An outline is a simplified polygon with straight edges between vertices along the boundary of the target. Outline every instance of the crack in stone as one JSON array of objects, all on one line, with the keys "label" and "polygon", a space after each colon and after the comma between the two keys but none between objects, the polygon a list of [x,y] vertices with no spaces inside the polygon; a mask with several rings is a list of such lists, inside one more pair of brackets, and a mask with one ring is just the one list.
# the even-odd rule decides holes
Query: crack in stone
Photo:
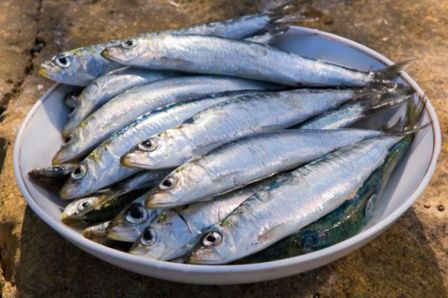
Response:
[{"label": "crack in stone", "polygon": [[[24,76],[13,84],[11,91],[6,93],[0,100],[0,124],[6,117],[5,113],[10,102],[20,96],[23,92],[23,85],[25,81],[29,76],[34,74],[34,59],[39,52],[45,47],[45,43],[42,39],[38,37],[39,31],[39,24],[43,11],[43,0],[39,0],[37,6],[35,18],[34,17],[36,28],[34,45],[28,52],[28,56],[27,63],[24,68]],[[0,225],[0,265],[2,277],[4,282],[9,282],[11,286],[15,288],[15,257],[19,244],[18,237],[12,233],[16,225],[14,222],[3,221]],[[4,160],[6,156],[6,152],[8,145],[8,141],[5,137],[0,137],[0,174],[2,173]],[[0,286],[0,290],[3,292],[4,288]]]},{"label": "crack in stone", "polygon": [[36,11],[36,16],[34,19],[36,23],[35,42],[34,46],[28,51],[29,55],[26,65],[24,69],[24,75],[21,79],[14,83],[14,85],[10,92],[7,92],[0,100],[0,124],[6,117],[5,113],[10,101],[18,97],[22,94],[23,90],[23,85],[27,77],[33,73],[34,67],[34,63],[33,59],[36,55],[36,53],[40,52],[46,44],[42,38],[38,37],[39,31],[39,22],[41,18],[43,11],[43,0],[39,0]]}]

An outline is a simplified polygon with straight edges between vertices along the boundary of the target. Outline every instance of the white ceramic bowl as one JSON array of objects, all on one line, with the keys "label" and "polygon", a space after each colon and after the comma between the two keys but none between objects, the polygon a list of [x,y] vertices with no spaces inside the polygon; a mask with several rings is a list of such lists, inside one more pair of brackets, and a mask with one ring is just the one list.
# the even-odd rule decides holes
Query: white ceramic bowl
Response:
[{"label": "white ceramic bowl", "polygon": [[[222,284],[245,283],[279,278],[303,272],[329,263],[342,257],[365,244],[377,236],[402,215],[416,200],[428,183],[434,171],[441,144],[441,137],[438,119],[430,102],[426,106],[425,122],[432,120],[432,128],[418,133],[412,148],[395,172],[382,199],[382,204],[377,212],[377,217],[361,232],[355,236],[331,247],[296,257],[257,264],[212,266],[180,264],[146,259],[109,248],[86,239],[78,232],[62,224],[59,219],[64,203],[60,201],[56,195],[30,181],[27,174],[31,169],[50,165],[52,157],[61,144],[60,132],[66,118],[67,110],[63,102],[64,95],[73,88],[57,84],[47,91],[34,106],[25,119],[17,137],[14,150],[14,168],[18,185],[27,202],[37,215],[62,236],[80,248],[105,261],[128,270],[149,276],[179,282],[206,284]],[[280,48],[306,56],[334,62],[362,70],[375,69],[391,63],[388,59],[368,48],[349,40],[316,30],[294,27],[288,33],[278,44]],[[401,79],[415,89],[419,95],[423,96],[423,91],[408,75],[403,73]]]}]

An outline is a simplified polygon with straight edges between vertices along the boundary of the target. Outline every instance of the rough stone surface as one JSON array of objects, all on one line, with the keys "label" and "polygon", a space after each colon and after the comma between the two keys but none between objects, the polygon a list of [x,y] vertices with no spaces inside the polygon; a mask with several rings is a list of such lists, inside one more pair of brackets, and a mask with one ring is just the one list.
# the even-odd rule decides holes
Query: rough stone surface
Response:
[{"label": "rough stone surface", "polygon": [[[0,157],[6,152],[0,175],[0,239],[1,267],[0,286],[3,297],[89,297],[149,296],[154,297],[206,297],[223,296],[266,297],[340,296],[445,297],[448,292],[448,183],[448,145],[444,143],[437,170],[429,186],[415,205],[394,225],[374,241],[345,258],[327,266],[307,273],[279,280],[254,284],[226,286],[195,286],[166,282],[129,273],[99,260],[81,251],[60,237],[40,220],[26,206],[14,181],[12,166],[12,145],[21,122],[30,108],[52,83],[37,76],[35,66],[61,50],[119,37],[125,37],[139,32],[178,27],[241,15],[256,10],[255,1],[211,1],[77,0],[2,0],[0,4],[0,135]],[[412,1],[398,0],[304,0],[295,2],[310,19],[304,25],[321,29],[353,39],[383,53],[395,61],[411,58],[418,59],[409,66],[409,73],[421,84],[435,107],[440,120],[444,140],[448,132],[447,89],[448,5],[445,1],[429,0]]]}]

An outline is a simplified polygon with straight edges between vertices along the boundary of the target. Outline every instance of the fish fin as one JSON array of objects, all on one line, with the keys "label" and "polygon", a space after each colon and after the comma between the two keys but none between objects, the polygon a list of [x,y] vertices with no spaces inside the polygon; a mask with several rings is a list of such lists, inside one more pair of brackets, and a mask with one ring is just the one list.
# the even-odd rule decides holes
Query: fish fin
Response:
[{"label": "fish fin", "polygon": [[408,60],[402,61],[392,65],[385,67],[382,69],[378,71],[372,72],[373,74],[373,80],[372,85],[389,85],[392,83],[395,87],[396,85],[397,84],[393,82],[393,79],[398,75],[400,71],[402,71],[407,64],[408,64],[415,59],[410,59]]},{"label": "fish fin", "polygon": [[392,128],[386,128],[382,130],[387,134],[390,135],[402,136],[411,135],[432,125],[432,121],[430,121],[422,125],[416,125],[412,127],[408,127],[400,128],[403,127],[403,120],[399,119],[395,124],[390,127]]},{"label": "fish fin", "polygon": [[426,107],[427,99],[426,95],[424,94],[420,96],[417,102],[409,101],[407,107],[406,113],[404,119],[404,126],[408,128],[415,127],[416,125],[420,120]]},{"label": "fish fin", "polygon": [[283,0],[275,1],[271,0],[266,2],[263,6],[263,10],[269,17],[271,21],[271,24],[276,25],[289,23],[293,22],[302,21],[308,19],[305,15],[297,11],[293,4],[293,0]]},{"label": "fish fin", "polygon": [[261,10],[270,16],[274,18],[277,16],[277,17],[281,17],[284,15],[285,11],[291,7],[291,3],[293,3],[293,0],[265,0],[267,1],[262,1]]},{"label": "fish fin", "polygon": [[269,45],[274,43],[281,37],[289,30],[289,25],[285,24],[279,24],[279,25],[269,28],[266,32],[255,35],[245,39],[245,41],[255,42],[256,43]]}]

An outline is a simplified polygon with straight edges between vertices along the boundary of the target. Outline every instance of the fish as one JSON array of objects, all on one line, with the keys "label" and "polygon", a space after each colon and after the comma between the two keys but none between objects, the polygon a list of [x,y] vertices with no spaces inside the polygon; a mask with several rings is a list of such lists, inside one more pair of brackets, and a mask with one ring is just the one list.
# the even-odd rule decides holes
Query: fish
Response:
[{"label": "fish", "polygon": [[384,135],[384,133],[375,130],[353,129],[323,130],[309,130],[295,129],[259,134],[228,143],[195,160],[187,162],[172,172],[162,180],[154,192],[149,193],[146,203],[147,208],[170,208],[180,206],[212,197],[244,186],[283,171],[293,169],[319,158],[337,149],[354,144],[364,139]]},{"label": "fish", "polygon": [[188,262],[198,264],[225,264],[242,258],[262,250],[284,238],[293,234],[336,209],[348,199],[353,197],[362,185],[375,170],[383,164],[391,147],[401,140],[404,136],[382,136],[365,140],[351,146],[340,149],[302,167],[275,181],[249,198],[220,222],[207,228],[188,258]]},{"label": "fish", "polygon": [[203,229],[219,221],[232,211],[253,194],[261,189],[268,184],[269,179],[253,184],[245,188],[217,197],[212,200],[191,204],[177,208],[163,210],[152,222],[147,221],[139,225],[134,229],[139,231],[141,235],[132,234],[138,236],[130,251],[131,254],[143,256],[149,258],[163,260],[171,260],[183,256],[191,250],[191,245],[195,243],[200,236]]},{"label": "fish", "polygon": [[374,71],[362,71],[319,60],[315,60],[268,46],[256,43],[209,36],[187,35],[166,35],[135,39],[131,39],[121,45],[108,46],[102,53],[103,57],[123,65],[158,70],[170,70],[201,74],[225,75],[248,79],[257,80],[294,87],[362,87],[381,84],[395,84],[390,81],[395,78],[405,63],[399,63]]},{"label": "fish", "polygon": [[28,174],[31,179],[44,185],[53,185],[58,186],[62,185],[72,172],[78,165],[76,164],[70,164],[62,164],[57,166],[53,166],[33,169]]},{"label": "fish", "polygon": [[155,112],[148,113],[140,117],[135,121],[115,134],[99,146],[82,161],[80,165],[83,169],[83,175],[76,176],[76,179],[72,177],[67,181],[61,192],[61,198],[70,198],[77,196],[86,195],[120,180],[141,170],[137,168],[122,167],[120,163],[120,156],[125,153],[137,143],[152,135],[181,123],[185,119],[199,111],[209,106],[225,101],[227,97],[216,97],[194,102],[175,104],[165,107]]},{"label": "fish", "polygon": [[145,196],[143,195],[137,198],[129,205],[118,213],[112,220],[106,231],[106,235],[109,239],[126,242],[134,242],[140,235],[143,229],[156,218],[163,210],[159,209],[148,209],[144,207]]},{"label": "fish", "polygon": [[143,169],[132,167],[125,167],[121,165],[120,158],[137,144],[154,135],[180,124],[198,112],[206,108],[227,100],[229,96],[221,96],[190,102],[173,104],[162,108],[154,112],[150,112],[141,116],[124,128],[116,132],[96,148],[80,163],[79,167],[83,168],[82,175],[71,177],[67,180],[61,190],[60,195],[63,199],[71,198],[88,195],[112,184],[117,182],[142,170]]},{"label": "fish", "polygon": [[244,263],[255,263],[276,260],[296,256],[328,247],[343,241],[359,233],[366,225],[370,220],[375,209],[376,201],[380,201],[382,195],[391,175],[410,147],[413,137],[408,135],[390,149],[388,154],[384,162],[364,183],[353,198],[348,199],[339,208],[302,229],[296,234],[280,241],[260,252],[240,261]]},{"label": "fish", "polygon": [[[344,90],[322,89],[300,89],[288,91],[255,93],[251,94],[235,95],[233,99],[211,107],[200,112],[177,127],[165,131],[142,142],[122,157],[122,165],[136,167],[147,169],[155,169],[179,166],[188,160],[198,157],[228,142],[257,133],[273,131],[289,127],[302,122],[316,115],[339,106],[344,103],[365,96],[372,96],[372,90],[369,88],[359,90],[348,89]],[[375,90],[373,96],[377,96]]]},{"label": "fish", "polygon": [[278,89],[278,87],[264,83],[226,77],[208,76],[192,76],[190,77],[177,77],[153,82],[133,89],[115,97],[85,119],[81,123],[73,132],[69,137],[65,138],[64,142],[59,150],[53,159],[53,164],[59,164],[78,159],[80,158],[107,138],[114,132],[124,127],[140,116],[144,114],[173,103],[192,101],[233,91],[254,90]]},{"label": "fish", "polygon": [[[138,69],[127,67],[121,67],[100,76],[89,84],[78,96],[71,95],[67,97],[66,102],[71,108],[68,116],[68,120],[62,132],[63,137],[68,137],[73,131],[86,117],[108,101],[114,97],[132,88],[146,84],[153,81],[159,80],[183,75],[180,73],[161,71],[157,71]],[[285,33],[288,27],[281,26],[262,34],[252,36],[245,40],[261,43],[272,43]]]},{"label": "fish", "polygon": [[[112,70],[120,67],[120,64],[105,59],[101,56],[101,52],[109,46],[122,44],[126,46],[127,39],[122,40],[113,40],[106,43],[87,46],[78,48],[60,53],[56,55],[42,64],[39,69],[39,74],[47,78],[64,84],[82,86],[87,86],[98,77]],[[295,20],[301,16],[287,13],[289,5],[292,1],[283,1],[277,2],[271,1],[262,12],[256,14],[243,16],[239,18],[198,25],[188,28],[173,30],[167,30],[157,33],[144,33],[137,36],[136,39],[157,36],[161,34],[185,34],[208,35],[220,36],[225,38],[242,39],[271,30]]]},{"label": "fish", "polygon": [[121,206],[125,206],[135,198],[134,192],[141,190],[146,190],[157,185],[168,173],[165,171],[143,171],[114,185],[110,188],[101,191],[96,194],[73,201],[65,207],[60,220],[66,224],[91,223],[101,221],[113,216],[119,212]]},{"label": "fish", "polygon": [[176,76],[180,76],[180,74],[170,72],[156,71],[137,69],[127,67],[123,67],[112,71],[99,77],[86,87],[77,98],[76,101],[72,99],[72,106],[73,108],[68,115],[68,120],[64,127],[62,134],[64,137],[68,137],[73,131],[86,117],[112,98],[134,87],[140,86],[151,82]]}]

